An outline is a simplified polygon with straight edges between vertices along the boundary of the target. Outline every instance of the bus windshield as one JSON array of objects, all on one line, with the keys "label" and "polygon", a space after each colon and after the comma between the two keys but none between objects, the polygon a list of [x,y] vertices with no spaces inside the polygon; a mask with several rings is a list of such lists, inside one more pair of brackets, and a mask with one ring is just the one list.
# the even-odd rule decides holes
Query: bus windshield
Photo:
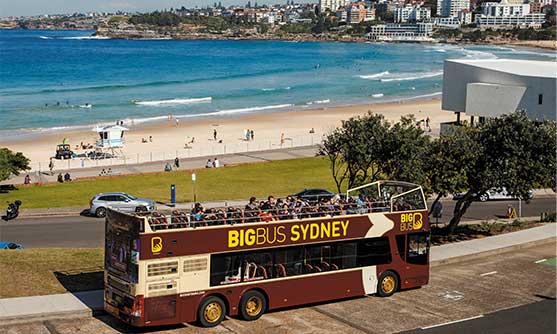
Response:
[{"label": "bus windshield", "polygon": [[137,282],[139,254],[139,233],[144,221],[140,218],[122,214],[112,210],[108,210],[109,219],[107,219],[105,230],[106,235],[105,252],[105,266],[111,274],[129,282]]}]

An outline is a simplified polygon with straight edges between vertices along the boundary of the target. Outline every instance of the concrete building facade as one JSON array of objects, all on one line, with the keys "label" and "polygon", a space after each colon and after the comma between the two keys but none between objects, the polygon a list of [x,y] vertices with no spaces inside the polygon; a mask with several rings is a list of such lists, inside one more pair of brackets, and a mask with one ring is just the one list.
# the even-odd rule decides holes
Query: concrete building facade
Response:
[{"label": "concrete building facade", "polygon": [[470,10],[470,0],[437,0],[437,16],[448,17],[456,17],[459,11],[465,9]]},{"label": "concrete building facade", "polygon": [[467,115],[480,118],[495,117],[513,112],[517,110],[525,110],[530,118],[540,120],[547,119],[556,120],[557,62],[508,59],[485,59],[479,60],[455,59],[453,60],[445,60],[444,69],[442,103],[442,109],[459,113],[463,112]]}]

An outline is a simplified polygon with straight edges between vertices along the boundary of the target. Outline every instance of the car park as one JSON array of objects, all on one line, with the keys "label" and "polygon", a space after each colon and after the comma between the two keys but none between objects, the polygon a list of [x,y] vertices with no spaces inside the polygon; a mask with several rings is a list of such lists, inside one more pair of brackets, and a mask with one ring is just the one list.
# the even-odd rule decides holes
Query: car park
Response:
[{"label": "car park", "polygon": [[146,213],[153,212],[156,208],[156,204],[153,200],[145,198],[140,198],[121,192],[108,192],[95,195],[90,202],[90,207],[89,211],[91,215],[101,218],[106,216],[106,211],[109,207],[114,210],[126,212]]},{"label": "car park", "polygon": [[1,242],[0,240],[0,249],[4,249],[8,250],[13,249],[24,249],[24,247],[20,244],[19,244],[12,242]]}]

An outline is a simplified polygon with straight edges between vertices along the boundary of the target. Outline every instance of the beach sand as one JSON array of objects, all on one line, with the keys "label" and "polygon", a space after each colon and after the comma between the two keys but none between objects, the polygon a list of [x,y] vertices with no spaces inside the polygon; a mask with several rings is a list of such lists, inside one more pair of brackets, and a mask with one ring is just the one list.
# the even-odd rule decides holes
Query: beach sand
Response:
[{"label": "beach sand", "polygon": [[[357,115],[363,115],[369,111],[384,115],[387,120],[396,122],[404,115],[413,114],[417,120],[425,120],[428,116],[431,121],[432,134],[439,133],[439,123],[456,119],[453,113],[441,110],[441,101],[437,99],[426,99],[392,103],[374,104],[279,112],[258,113],[216,118],[180,119],[178,128],[173,120],[130,127],[130,131],[125,133],[126,144],[123,152],[130,163],[152,160],[172,159],[177,155],[181,157],[217,154],[224,152],[223,147],[227,146],[228,154],[246,147],[253,151],[258,148],[262,150],[281,147],[281,135],[284,134],[283,147],[308,145],[320,142],[322,136],[341,124],[341,121]],[[39,161],[45,171],[50,157],[54,155],[56,145],[62,142],[63,138],[67,138],[73,150],[81,142],[94,144],[98,134],[92,131],[79,131],[45,135],[22,141],[2,143],[0,146],[7,147],[14,151],[21,152],[31,160],[31,167],[36,171]],[[247,142],[244,137],[246,129],[253,129],[255,140]],[[185,148],[185,143],[190,141],[195,136],[195,142],[188,145],[192,148]],[[152,136],[152,142],[142,143],[143,138],[147,139]],[[217,129],[217,142],[213,138],[213,132]],[[58,160],[56,166],[66,163]],[[316,133],[309,134],[312,127]],[[76,149],[76,153],[84,152]],[[80,166],[75,162],[75,168]]]}]

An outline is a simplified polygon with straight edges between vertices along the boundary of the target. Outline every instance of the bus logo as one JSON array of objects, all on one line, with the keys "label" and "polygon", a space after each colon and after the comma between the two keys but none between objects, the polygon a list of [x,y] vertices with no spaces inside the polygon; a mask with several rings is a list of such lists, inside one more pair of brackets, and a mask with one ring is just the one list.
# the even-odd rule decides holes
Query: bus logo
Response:
[{"label": "bus logo", "polygon": [[414,213],[405,213],[401,214],[401,218],[400,231],[418,230],[422,228],[423,224],[423,217],[422,213],[418,212]]},{"label": "bus logo", "polygon": [[163,250],[162,238],[158,237],[155,237],[151,238],[151,247],[152,253],[158,253]]}]

